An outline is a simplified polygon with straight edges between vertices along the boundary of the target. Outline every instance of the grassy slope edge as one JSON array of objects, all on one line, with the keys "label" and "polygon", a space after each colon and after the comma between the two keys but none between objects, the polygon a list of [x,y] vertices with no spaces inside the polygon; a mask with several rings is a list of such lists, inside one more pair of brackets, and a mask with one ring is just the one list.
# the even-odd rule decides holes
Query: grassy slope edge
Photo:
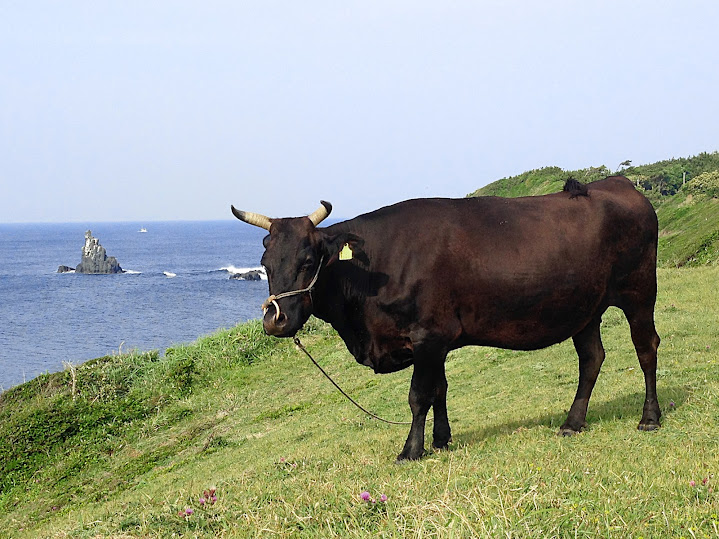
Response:
[{"label": "grassy slope edge", "polygon": [[[636,431],[643,398],[643,380],[622,315],[614,309],[606,313],[602,327],[607,358],[588,412],[589,431],[565,440],[554,435],[576,390],[576,357],[570,342],[532,353],[469,347],[453,353],[448,361],[449,407],[454,437],[451,450],[430,454],[421,461],[397,465],[392,462],[404,440],[406,429],[370,421],[345,401],[287,341],[265,338],[257,322],[222,331],[165,354],[134,354],[105,358],[75,368],[75,388],[71,371],[44,376],[3,394],[0,403],[1,446],[0,535],[15,537],[239,537],[260,535],[365,537],[371,533],[397,537],[456,536],[628,536],[663,537],[716,535],[719,524],[718,370],[719,266],[685,269],[661,269],[656,319],[662,340],[658,387],[664,416],[662,429],[651,434]],[[305,344],[350,393],[375,412],[399,420],[409,416],[406,400],[410,371],[380,377],[355,364],[336,335],[325,325],[313,319],[302,335]],[[198,499],[210,488],[216,488],[216,504]],[[363,501],[358,494],[366,489],[376,501]]]}]

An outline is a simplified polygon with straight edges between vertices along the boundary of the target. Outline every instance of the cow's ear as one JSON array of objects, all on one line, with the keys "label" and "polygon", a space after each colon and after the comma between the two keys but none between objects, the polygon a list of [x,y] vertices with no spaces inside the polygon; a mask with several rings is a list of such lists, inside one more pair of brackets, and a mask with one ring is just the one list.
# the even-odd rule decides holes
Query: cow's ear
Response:
[{"label": "cow's ear", "polygon": [[326,237],[324,241],[324,250],[328,265],[340,262],[344,262],[352,260],[357,260],[366,265],[370,262],[363,249],[364,241],[361,237],[351,233],[342,233],[335,235]]}]

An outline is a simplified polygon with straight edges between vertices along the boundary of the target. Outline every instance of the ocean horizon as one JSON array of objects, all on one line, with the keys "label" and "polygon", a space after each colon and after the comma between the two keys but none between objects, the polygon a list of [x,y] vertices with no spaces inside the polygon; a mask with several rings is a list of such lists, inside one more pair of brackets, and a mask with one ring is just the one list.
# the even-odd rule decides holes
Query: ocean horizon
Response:
[{"label": "ocean horizon", "polygon": [[[0,224],[0,392],[42,374],[62,370],[65,362],[79,364],[90,359],[132,350],[164,352],[167,348],[191,342],[202,336],[260,317],[260,306],[268,293],[267,282],[231,279],[231,274],[260,268],[264,231],[233,220],[197,221],[26,223]],[[80,261],[86,230],[90,230],[109,255],[116,258],[125,273],[106,275],[56,273],[60,265],[75,267]]]}]

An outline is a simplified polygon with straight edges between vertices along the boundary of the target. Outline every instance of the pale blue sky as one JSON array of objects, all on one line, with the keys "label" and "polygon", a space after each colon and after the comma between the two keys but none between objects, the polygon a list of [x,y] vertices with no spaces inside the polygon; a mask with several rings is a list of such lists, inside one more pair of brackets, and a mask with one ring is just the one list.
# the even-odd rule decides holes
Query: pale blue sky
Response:
[{"label": "pale blue sky", "polygon": [[334,203],[336,217],[350,217],[403,199],[424,196],[462,196],[498,178],[553,164],[568,169],[605,164],[612,168],[627,158],[637,164],[719,150],[719,2],[713,1],[392,1],[64,1],[0,0],[0,222],[125,221],[230,219],[229,205],[274,216],[300,215],[315,210],[321,197]]}]

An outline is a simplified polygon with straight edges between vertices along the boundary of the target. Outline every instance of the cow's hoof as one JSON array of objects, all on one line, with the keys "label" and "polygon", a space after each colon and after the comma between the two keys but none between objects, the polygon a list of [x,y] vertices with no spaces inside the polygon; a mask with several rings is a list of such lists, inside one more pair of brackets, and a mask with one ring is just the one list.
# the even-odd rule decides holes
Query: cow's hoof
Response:
[{"label": "cow's hoof", "polygon": [[570,425],[566,423],[561,426],[557,434],[564,437],[573,436],[582,432],[587,426],[586,422],[577,428]]},{"label": "cow's hoof", "polygon": [[444,450],[449,449],[449,445],[452,441],[452,440],[451,436],[447,441],[444,442],[440,441],[433,441],[433,448],[439,450]]},{"label": "cow's hoof", "polygon": [[421,458],[425,453],[424,449],[420,450],[422,451],[417,452],[413,452],[405,450],[397,456],[396,461],[398,463],[409,460],[417,460]]},{"label": "cow's hoof", "polygon": [[655,407],[649,406],[650,407],[645,406],[642,416],[637,428],[641,431],[653,431],[659,428],[660,424],[659,420],[662,414],[660,409],[656,405]]}]

